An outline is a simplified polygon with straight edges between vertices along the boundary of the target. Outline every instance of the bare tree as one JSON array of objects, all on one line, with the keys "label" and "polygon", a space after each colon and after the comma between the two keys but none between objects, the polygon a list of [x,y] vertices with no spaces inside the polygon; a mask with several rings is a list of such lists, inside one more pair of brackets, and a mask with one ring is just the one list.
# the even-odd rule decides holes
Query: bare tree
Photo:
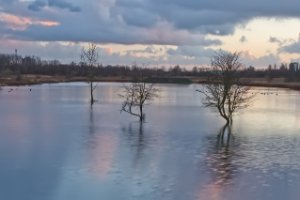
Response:
[{"label": "bare tree", "polygon": [[86,49],[84,48],[82,49],[81,58],[82,64],[88,67],[89,67],[89,75],[90,93],[90,102],[92,106],[94,102],[93,90],[94,91],[96,87],[93,83],[94,78],[93,67],[97,67],[96,66],[99,56],[97,51],[97,47],[94,43],[90,43]]},{"label": "bare tree", "polygon": [[143,110],[144,107],[146,103],[152,100],[157,97],[158,89],[155,88],[153,84],[148,84],[143,80],[140,81],[129,84],[131,85],[124,85],[122,94],[119,95],[123,98],[124,98],[124,101],[122,105],[121,112],[123,111],[128,113],[139,118],[140,122],[143,122],[145,119],[145,114]]},{"label": "bare tree", "polygon": [[197,91],[201,93],[205,96],[203,103],[206,107],[211,107],[217,110],[222,117],[226,120],[226,125],[232,124],[232,117],[235,112],[241,109],[248,107],[250,101],[253,96],[249,92],[250,87],[242,85],[240,80],[239,73],[242,67],[242,63],[239,61],[240,55],[238,52],[232,53],[221,51],[212,56],[211,64],[213,68],[211,74],[208,78],[207,83],[203,88]]}]

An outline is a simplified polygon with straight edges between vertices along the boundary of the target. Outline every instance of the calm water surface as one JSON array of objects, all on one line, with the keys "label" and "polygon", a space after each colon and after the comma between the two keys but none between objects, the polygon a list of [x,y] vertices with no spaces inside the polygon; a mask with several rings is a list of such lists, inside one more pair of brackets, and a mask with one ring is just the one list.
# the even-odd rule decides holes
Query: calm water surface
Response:
[{"label": "calm water surface", "polygon": [[201,95],[194,91],[201,85],[159,85],[160,97],[146,107],[146,123],[141,125],[134,117],[119,112],[121,101],[118,95],[122,84],[112,83],[99,83],[95,92],[98,102],[91,108],[89,104],[89,91],[86,83],[70,83],[66,84],[49,84],[27,87],[4,87],[0,92],[0,200],[64,200],[68,199],[79,200],[85,199],[92,200],[129,200],[133,199],[154,200],[241,200],[260,199],[265,200],[300,199],[300,94],[296,91],[281,89],[255,88],[257,95],[252,107],[235,116],[232,132],[233,136],[229,143],[219,141],[217,136],[224,123],[220,117],[209,109],[201,107]]}]

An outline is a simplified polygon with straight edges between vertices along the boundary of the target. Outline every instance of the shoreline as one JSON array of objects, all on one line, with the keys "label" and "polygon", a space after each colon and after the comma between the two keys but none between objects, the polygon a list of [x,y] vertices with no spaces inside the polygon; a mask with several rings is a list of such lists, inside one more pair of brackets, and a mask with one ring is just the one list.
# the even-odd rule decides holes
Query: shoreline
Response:
[{"label": "shoreline", "polygon": [[[79,82],[88,82],[87,77],[71,77],[59,76],[37,75],[24,75],[19,79],[14,75],[10,75],[8,76],[0,77],[0,87],[5,86],[19,86],[32,85],[45,84],[58,83]],[[282,78],[276,78],[268,81],[264,78],[243,78],[242,80],[246,86],[261,87],[288,88],[286,89],[300,90],[300,82],[287,82]],[[179,84],[191,84],[195,83],[204,84],[206,83],[205,79],[198,77],[156,77],[146,80],[146,82],[153,83]],[[130,82],[134,80],[129,77],[96,77],[93,82]]]}]

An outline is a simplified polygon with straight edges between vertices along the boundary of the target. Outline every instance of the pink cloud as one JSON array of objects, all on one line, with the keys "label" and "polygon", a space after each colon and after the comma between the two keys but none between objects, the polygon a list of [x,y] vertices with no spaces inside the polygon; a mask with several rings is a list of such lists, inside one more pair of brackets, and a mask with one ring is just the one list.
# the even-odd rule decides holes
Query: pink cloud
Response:
[{"label": "pink cloud", "polygon": [[10,14],[2,12],[2,14],[0,11],[0,21],[5,23],[8,28],[15,30],[25,30],[31,25],[51,26],[58,26],[59,24],[59,22],[48,20],[41,20],[28,17],[24,17]]}]

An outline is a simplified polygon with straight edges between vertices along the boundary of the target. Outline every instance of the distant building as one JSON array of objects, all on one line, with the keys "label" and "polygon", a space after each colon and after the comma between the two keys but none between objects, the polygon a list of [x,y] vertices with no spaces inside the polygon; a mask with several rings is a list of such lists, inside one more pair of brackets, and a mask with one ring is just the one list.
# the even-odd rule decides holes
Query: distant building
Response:
[{"label": "distant building", "polygon": [[299,70],[299,63],[297,62],[293,62],[289,64],[289,71],[294,72],[298,72]]}]

